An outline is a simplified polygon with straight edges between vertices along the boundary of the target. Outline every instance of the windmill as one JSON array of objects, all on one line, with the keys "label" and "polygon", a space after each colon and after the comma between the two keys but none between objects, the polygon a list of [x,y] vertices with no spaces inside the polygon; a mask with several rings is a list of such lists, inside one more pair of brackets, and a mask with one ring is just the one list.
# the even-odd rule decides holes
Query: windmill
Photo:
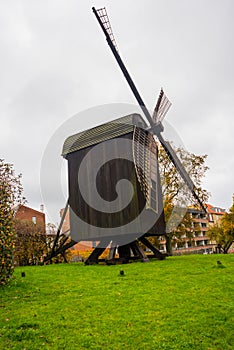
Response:
[{"label": "windmill", "polygon": [[[139,241],[153,252],[153,256],[159,259],[166,257],[149,242],[148,236],[166,235],[166,230],[162,200],[162,191],[160,183],[159,170],[157,159],[157,145],[155,141],[156,136],[166,153],[195,199],[205,212],[205,207],[195,191],[195,186],[169,142],[165,140],[162,134],[164,130],[162,122],[171,105],[162,88],[161,90],[152,116],[149,112],[119,54],[108,16],[105,8],[97,9],[92,9],[105,36],[108,44],[148,123],[138,114],[123,117],[111,122],[71,136],[65,141],[62,154],[68,160],[69,174],[69,199],[62,218],[62,222],[70,205],[71,231],[79,230],[84,233],[79,240],[98,240],[99,244],[93,251],[87,260],[87,265],[100,261],[99,257],[109,244],[111,244],[108,262],[116,261],[115,256],[117,246],[121,262],[127,262],[132,257],[147,262],[148,258],[139,244]],[[134,181],[137,193],[132,205],[128,206],[125,215],[113,215],[106,220],[101,213],[87,206],[77,185],[77,174],[88,152],[96,145],[101,144],[103,155],[108,152],[110,140],[116,142],[120,136],[124,140],[131,140],[131,147],[126,146],[125,151],[131,154],[131,160],[135,168],[133,180],[133,165],[129,166],[123,162],[120,168],[116,163],[109,170],[113,174],[112,181],[116,182],[122,173],[119,169],[124,169],[124,175]],[[106,221],[110,222],[110,227],[125,225],[124,216],[133,219],[132,215],[140,215],[144,206],[148,209],[146,217],[138,221],[133,230],[125,230],[122,235],[104,234],[102,229],[91,234],[90,227],[97,226],[105,227]],[[67,236],[60,236],[61,223],[51,253],[45,260],[50,260],[54,255],[61,254],[68,248],[76,244],[78,240],[73,239],[67,243]],[[113,198],[113,192],[105,187],[106,177],[99,173],[99,188],[104,189],[105,195]],[[88,177],[91,170],[90,168],[95,162],[94,156],[86,166],[84,178]],[[90,222],[88,229],[81,222],[76,220],[78,216],[82,217],[84,223],[89,216]],[[151,217],[155,223],[146,229],[144,225]],[[114,145],[115,150],[122,146]]]}]

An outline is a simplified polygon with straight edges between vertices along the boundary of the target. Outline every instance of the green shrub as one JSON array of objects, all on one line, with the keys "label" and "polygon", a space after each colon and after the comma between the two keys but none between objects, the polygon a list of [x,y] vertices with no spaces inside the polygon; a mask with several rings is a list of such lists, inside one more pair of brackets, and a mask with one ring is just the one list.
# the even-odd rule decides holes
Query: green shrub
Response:
[{"label": "green shrub", "polygon": [[0,284],[5,284],[13,274],[13,264],[14,242],[15,235],[14,224],[14,218],[15,208],[24,200],[21,195],[22,193],[21,179],[21,175],[15,175],[12,164],[4,163],[4,161],[0,159],[0,242],[1,246],[0,251]]}]

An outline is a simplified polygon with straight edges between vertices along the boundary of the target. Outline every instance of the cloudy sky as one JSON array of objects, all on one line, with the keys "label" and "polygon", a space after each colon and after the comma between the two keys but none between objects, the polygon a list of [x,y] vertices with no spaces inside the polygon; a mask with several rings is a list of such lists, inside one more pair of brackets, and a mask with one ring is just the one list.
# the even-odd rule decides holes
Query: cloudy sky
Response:
[{"label": "cloudy sky", "polygon": [[[162,85],[173,104],[167,116],[167,120],[173,127],[189,151],[198,154],[208,154],[207,164],[210,168],[203,185],[211,194],[210,203],[227,209],[232,204],[234,159],[233,153],[234,145],[233,137],[234,123],[234,55],[233,42],[234,24],[233,20],[234,4],[232,0],[143,0],[110,1],[44,0],[40,1],[24,0],[0,1],[0,45],[1,49],[0,62],[1,77],[0,82],[1,96],[0,100],[1,114],[0,155],[5,161],[13,163],[17,173],[23,173],[24,193],[30,206],[38,210],[41,202],[47,206],[54,205],[58,210],[64,205],[62,199],[54,191],[50,198],[42,198],[40,180],[41,162],[57,130],[67,130],[64,134],[58,133],[61,138],[57,151],[57,157],[60,161],[61,147],[66,136],[110,120],[106,115],[88,118],[83,117],[79,113],[95,106],[116,103],[134,104],[135,100],[114,60],[91,9],[92,5],[98,8],[106,6],[120,53],[128,68],[148,107],[152,110]],[[74,115],[77,115],[74,130],[64,127]]]}]

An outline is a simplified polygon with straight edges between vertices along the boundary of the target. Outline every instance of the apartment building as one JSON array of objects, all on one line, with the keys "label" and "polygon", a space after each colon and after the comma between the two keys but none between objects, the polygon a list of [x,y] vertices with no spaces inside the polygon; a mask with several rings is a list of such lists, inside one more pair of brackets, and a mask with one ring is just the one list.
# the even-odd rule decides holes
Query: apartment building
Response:
[{"label": "apartment building", "polygon": [[207,204],[206,207],[207,207],[207,211],[209,224],[211,227],[214,223],[215,225],[226,212],[226,210],[218,207],[215,207],[209,204]]},{"label": "apartment building", "polygon": [[[216,246],[216,241],[211,241],[207,235],[207,232],[209,228],[220,220],[221,216],[225,214],[225,209],[213,206],[210,204],[206,204],[207,214],[200,210],[192,207],[188,208],[188,212],[190,216],[191,220],[191,226],[186,228],[188,233],[183,236],[178,240],[173,240],[172,245],[173,254],[200,253],[207,254],[215,252]],[[162,238],[160,241],[160,250],[166,253],[166,241]]]}]

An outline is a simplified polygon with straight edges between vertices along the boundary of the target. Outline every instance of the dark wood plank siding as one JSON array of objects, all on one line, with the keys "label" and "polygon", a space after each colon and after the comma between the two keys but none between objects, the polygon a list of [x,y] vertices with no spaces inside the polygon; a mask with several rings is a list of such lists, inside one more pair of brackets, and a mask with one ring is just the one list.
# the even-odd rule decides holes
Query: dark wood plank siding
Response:
[{"label": "dark wood plank siding", "polygon": [[[126,179],[130,181],[134,188],[134,194],[130,203],[122,210],[115,213],[108,213],[97,210],[91,207],[86,203],[81,194],[78,183],[78,173],[81,163],[90,150],[96,145],[90,146],[75,152],[65,155],[68,161],[69,179],[69,205],[76,215],[82,220],[89,225],[78,225],[74,216],[71,216],[71,232],[75,230],[80,230],[79,235],[81,240],[97,240],[103,237],[98,228],[108,228],[119,227],[120,236],[125,235],[132,234],[132,232],[126,232],[124,226],[134,219],[139,217],[139,215],[145,206],[145,199],[138,182],[132,157],[132,148],[125,149],[131,162],[125,159],[118,159],[118,147],[120,138],[132,140],[133,132],[129,133],[111,140],[111,146],[114,147],[114,151],[116,158],[104,164],[100,169],[96,178],[96,187],[101,197],[107,201],[111,201],[115,200],[117,196],[116,187],[117,182],[122,179]],[[161,234],[164,229],[164,218],[163,213],[159,216],[150,210],[149,214],[155,218],[153,227],[148,232],[149,235]],[[87,183],[87,190],[88,198],[92,198],[92,193],[90,189],[90,175],[93,170],[92,161],[92,157],[85,165],[85,180]],[[105,155],[110,145],[109,139],[99,144],[101,153],[100,158]],[[138,237],[144,234],[142,227],[142,221],[138,219],[135,233]],[[162,200],[160,181],[158,181],[158,185],[159,201]],[[95,234],[89,228],[90,225],[97,227]],[[159,203],[159,209],[162,209],[162,204]]]}]

